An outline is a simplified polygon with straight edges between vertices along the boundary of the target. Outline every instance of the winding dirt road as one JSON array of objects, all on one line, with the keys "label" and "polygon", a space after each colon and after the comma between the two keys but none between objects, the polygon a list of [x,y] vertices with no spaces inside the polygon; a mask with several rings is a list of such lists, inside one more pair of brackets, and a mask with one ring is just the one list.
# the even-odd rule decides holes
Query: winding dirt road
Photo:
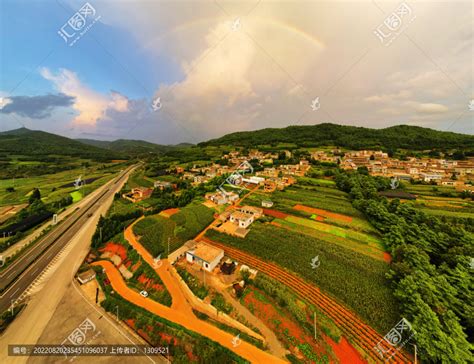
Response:
[{"label": "winding dirt road", "polygon": [[[114,290],[126,300],[151,312],[167,320],[178,324],[190,330],[198,333],[216,342],[234,352],[238,355],[253,363],[288,363],[280,359],[243,341],[236,347],[233,346],[233,335],[223,331],[208,323],[198,319],[187,311],[181,311],[173,307],[169,308],[150,299],[143,297],[137,292],[127,286],[120,273],[110,261],[101,261],[93,263],[104,268]],[[171,287],[167,287],[172,295],[175,290]],[[173,295],[173,301],[176,299]]]}]

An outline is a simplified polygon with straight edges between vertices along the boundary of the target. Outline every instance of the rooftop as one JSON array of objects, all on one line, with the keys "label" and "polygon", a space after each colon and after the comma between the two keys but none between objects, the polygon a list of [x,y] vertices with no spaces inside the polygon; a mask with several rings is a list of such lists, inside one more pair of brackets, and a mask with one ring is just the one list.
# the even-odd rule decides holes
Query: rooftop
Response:
[{"label": "rooftop", "polygon": [[194,248],[188,251],[189,254],[191,254],[196,257],[207,262],[208,263],[210,263],[220,256],[223,252],[223,250],[201,242],[198,242]]}]

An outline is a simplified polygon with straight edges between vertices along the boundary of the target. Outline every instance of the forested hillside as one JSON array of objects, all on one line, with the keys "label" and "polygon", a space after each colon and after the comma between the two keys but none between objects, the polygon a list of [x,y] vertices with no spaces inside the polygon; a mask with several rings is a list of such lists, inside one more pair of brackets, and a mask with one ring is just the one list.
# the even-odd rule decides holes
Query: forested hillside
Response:
[{"label": "forested hillside", "polygon": [[383,234],[385,242],[393,258],[389,275],[393,285],[394,294],[398,301],[402,316],[409,320],[416,332],[414,339],[417,343],[420,356],[427,362],[438,363],[465,363],[472,362],[472,345],[474,333],[474,298],[473,293],[474,281],[470,257],[474,256],[474,236],[458,225],[456,226],[439,218],[427,215],[409,203],[401,203],[397,198],[390,201],[378,194],[379,190],[389,189],[389,181],[381,177],[374,177],[357,173],[339,172],[335,178],[338,187],[351,195],[354,206],[364,213],[372,224]]},{"label": "forested hillside", "polygon": [[0,133],[0,155],[4,155],[9,156],[13,155],[45,157],[50,157],[55,155],[77,157],[87,159],[101,160],[102,161],[113,159],[119,159],[123,156],[117,152],[108,151],[94,146],[86,145],[77,141],[64,137],[46,132],[23,128]]},{"label": "forested hillside", "polygon": [[440,131],[414,126],[402,125],[381,129],[371,129],[367,128],[323,123],[323,124],[304,126],[291,126],[284,128],[270,128],[253,131],[231,133],[222,137],[198,144],[202,146],[213,145],[231,145],[242,146],[275,145],[279,143],[291,143],[301,147],[311,147],[331,145],[353,149],[395,149],[399,148],[417,150],[436,149],[440,150],[461,149],[474,152],[474,136]]}]

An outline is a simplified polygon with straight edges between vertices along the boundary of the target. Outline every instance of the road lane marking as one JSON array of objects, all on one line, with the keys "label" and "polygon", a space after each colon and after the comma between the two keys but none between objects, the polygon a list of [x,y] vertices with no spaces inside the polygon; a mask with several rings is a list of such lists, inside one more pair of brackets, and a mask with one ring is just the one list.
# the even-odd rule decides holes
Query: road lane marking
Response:
[{"label": "road lane marking", "polygon": [[21,288],[17,288],[10,296],[10,298],[14,296],[13,295]]}]

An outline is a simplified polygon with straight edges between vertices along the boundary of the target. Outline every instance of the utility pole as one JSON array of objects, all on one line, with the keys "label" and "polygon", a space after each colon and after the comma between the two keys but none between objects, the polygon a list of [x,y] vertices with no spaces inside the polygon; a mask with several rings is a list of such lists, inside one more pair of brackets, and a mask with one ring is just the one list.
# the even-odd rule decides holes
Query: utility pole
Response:
[{"label": "utility pole", "polygon": [[116,307],[116,316],[118,322],[119,320],[118,306],[118,304]]},{"label": "utility pole", "polygon": [[416,344],[413,344],[414,348],[415,359],[414,363],[417,364],[417,348]]},{"label": "utility pole", "polygon": [[317,340],[317,321],[316,310],[314,313],[314,330],[315,340]]},{"label": "utility pole", "polygon": [[100,227],[100,242],[103,243],[102,234],[102,227]]},{"label": "utility pole", "polygon": [[168,237],[168,257],[169,259],[170,249],[170,237]]}]

